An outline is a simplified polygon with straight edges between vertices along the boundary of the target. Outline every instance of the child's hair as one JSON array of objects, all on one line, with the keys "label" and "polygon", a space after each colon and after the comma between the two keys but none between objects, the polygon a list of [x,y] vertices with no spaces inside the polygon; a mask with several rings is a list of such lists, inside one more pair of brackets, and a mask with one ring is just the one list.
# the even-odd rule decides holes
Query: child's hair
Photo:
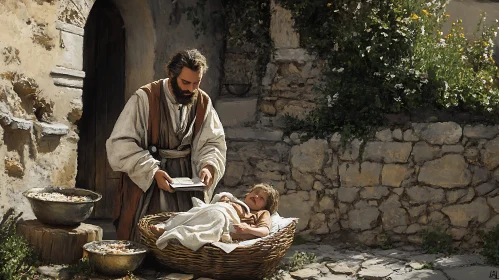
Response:
[{"label": "child's hair", "polygon": [[269,210],[270,214],[274,214],[278,209],[279,197],[279,192],[270,185],[268,184],[262,183],[258,183],[260,184],[256,184],[246,193],[245,197],[250,193],[255,190],[262,190],[266,192],[268,196],[267,205],[266,203],[265,210]]}]

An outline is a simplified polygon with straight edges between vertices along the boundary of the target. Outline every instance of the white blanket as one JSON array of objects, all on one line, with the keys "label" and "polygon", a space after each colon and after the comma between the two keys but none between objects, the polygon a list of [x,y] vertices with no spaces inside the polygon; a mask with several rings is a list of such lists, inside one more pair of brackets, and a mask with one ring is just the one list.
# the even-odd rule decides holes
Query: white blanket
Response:
[{"label": "white blanket", "polygon": [[168,244],[168,240],[172,239],[176,239],[184,246],[194,251],[206,244],[211,243],[228,253],[237,247],[237,244],[227,244],[227,246],[218,241],[229,243],[231,242],[230,231],[233,225],[241,222],[235,210],[229,203],[218,202],[213,204],[207,204],[201,203],[201,205],[192,208],[187,212],[180,213],[166,221],[166,223],[157,225],[166,231],[158,238],[156,244],[159,249],[164,249]]}]

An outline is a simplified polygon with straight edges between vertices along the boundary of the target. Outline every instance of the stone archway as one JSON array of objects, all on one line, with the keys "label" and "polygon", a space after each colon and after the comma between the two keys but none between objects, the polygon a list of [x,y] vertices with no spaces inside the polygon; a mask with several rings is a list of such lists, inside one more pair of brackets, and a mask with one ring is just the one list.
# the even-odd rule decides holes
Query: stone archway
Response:
[{"label": "stone archway", "polygon": [[111,170],[107,161],[105,143],[111,132],[115,122],[126,101],[136,89],[142,85],[152,81],[154,74],[154,29],[151,15],[147,2],[138,0],[96,0],[89,12],[85,13],[86,19],[85,25],[82,68],[85,72],[82,97],[83,107],[82,117],[78,124],[80,140],[78,144],[78,171],[76,179],[76,187],[86,188],[97,191],[103,195],[103,199],[96,205],[93,217],[98,218],[108,218],[112,217],[115,189],[119,179],[119,174]]}]

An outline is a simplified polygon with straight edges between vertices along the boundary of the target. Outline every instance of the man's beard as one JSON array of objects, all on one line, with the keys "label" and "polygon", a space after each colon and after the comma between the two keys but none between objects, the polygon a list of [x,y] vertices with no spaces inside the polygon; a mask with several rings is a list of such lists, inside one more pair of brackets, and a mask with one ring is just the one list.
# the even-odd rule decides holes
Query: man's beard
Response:
[{"label": "man's beard", "polygon": [[192,104],[196,98],[198,94],[198,89],[194,90],[191,94],[191,92],[187,90],[181,90],[181,89],[178,84],[177,79],[179,77],[173,77],[171,81],[171,85],[173,93],[174,97],[175,96],[176,100],[179,104],[186,105]]}]

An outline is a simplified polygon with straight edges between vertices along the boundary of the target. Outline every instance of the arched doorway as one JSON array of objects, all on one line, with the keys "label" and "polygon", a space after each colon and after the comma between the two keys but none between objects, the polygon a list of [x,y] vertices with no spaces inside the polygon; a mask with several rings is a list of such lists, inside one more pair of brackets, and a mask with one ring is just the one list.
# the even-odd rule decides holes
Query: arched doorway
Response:
[{"label": "arched doorway", "polygon": [[83,89],[83,114],[78,126],[80,138],[78,145],[78,171],[76,181],[77,187],[93,190],[103,195],[102,200],[96,204],[93,216],[97,218],[112,218],[115,190],[119,180],[119,172],[113,172],[108,163],[105,148],[105,141],[109,136],[125,102],[125,31],[124,22],[118,8],[109,0],[97,0],[90,11],[85,27],[83,58],[83,69],[86,73]]}]

